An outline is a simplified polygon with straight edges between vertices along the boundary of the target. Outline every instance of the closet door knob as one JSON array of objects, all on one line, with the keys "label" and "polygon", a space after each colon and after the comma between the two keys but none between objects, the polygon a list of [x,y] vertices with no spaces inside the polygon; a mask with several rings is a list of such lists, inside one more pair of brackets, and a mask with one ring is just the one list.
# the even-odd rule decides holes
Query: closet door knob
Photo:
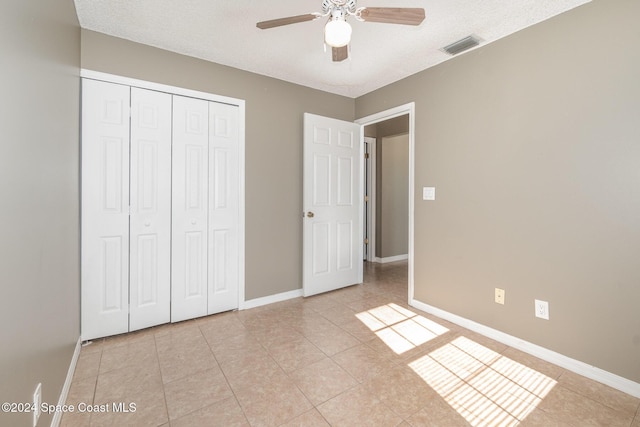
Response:
[{"label": "closet door knob", "polygon": [[145,227],[149,227],[151,225],[151,221],[150,220],[146,220],[144,223]]},{"label": "closet door knob", "polygon": [[192,225],[196,225],[197,221],[196,219],[192,219],[191,222]]},{"label": "closet door knob", "polygon": [[307,212],[307,216],[308,218],[312,218],[314,217],[314,213],[312,212]]}]

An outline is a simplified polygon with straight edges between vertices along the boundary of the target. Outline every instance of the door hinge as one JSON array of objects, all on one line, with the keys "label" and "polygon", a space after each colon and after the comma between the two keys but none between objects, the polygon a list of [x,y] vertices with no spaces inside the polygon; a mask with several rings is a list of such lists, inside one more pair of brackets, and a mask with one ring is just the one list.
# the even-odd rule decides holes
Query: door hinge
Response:
[{"label": "door hinge", "polygon": [[367,238],[364,239],[364,244],[369,244],[369,239]]},{"label": "door hinge", "polygon": [[365,159],[368,159],[369,157],[369,153],[365,153]]},{"label": "door hinge", "polygon": [[365,202],[369,202],[369,197],[367,194],[364,199]]}]

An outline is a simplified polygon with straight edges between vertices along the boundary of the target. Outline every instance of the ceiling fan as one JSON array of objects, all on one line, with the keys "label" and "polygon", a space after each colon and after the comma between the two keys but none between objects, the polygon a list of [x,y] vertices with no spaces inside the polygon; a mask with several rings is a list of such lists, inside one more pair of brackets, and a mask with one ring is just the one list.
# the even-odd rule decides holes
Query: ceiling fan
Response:
[{"label": "ceiling fan", "polygon": [[332,47],[332,58],[335,63],[345,60],[348,56],[348,48],[351,38],[351,27],[346,20],[349,15],[359,21],[411,25],[419,25],[425,18],[425,10],[420,8],[372,7],[356,7],[357,0],[322,0],[322,13],[316,12],[259,22],[255,25],[262,30],[286,25],[314,20],[325,17],[329,18],[325,28],[325,43]]}]

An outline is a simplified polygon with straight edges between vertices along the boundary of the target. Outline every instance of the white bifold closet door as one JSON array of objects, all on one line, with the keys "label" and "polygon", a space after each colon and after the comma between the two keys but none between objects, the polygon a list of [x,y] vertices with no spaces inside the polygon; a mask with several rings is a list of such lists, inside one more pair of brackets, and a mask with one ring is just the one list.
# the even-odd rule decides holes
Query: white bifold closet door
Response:
[{"label": "white bifold closet door", "polygon": [[170,318],[170,309],[171,149],[171,95],[127,86],[84,79],[83,83],[82,170],[82,340],[122,333],[168,322]]},{"label": "white bifold closet door", "polygon": [[239,277],[240,174],[238,106],[229,105],[174,95],[173,117],[172,216],[172,290],[171,321],[174,322],[238,308]]},{"label": "white bifold closet door", "polygon": [[239,113],[238,106],[209,102],[209,196],[208,283],[208,314],[216,313],[238,308],[239,277],[240,201],[239,128]]},{"label": "white bifold closet door", "polygon": [[81,335],[84,340],[127,332],[129,328],[129,288],[128,284],[129,240],[129,124],[130,87],[84,79],[82,91],[82,132],[81,249]]},{"label": "white bifold closet door", "polygon": [[131,88],[131,131],[130,154],[130,250],[129,271],[130,331],[170,322],[170,273],[171,251],[171,137],[172,95],[165,93],[136,88]]},{"label": "white bifold closet door", "polygon": [[209,102],[204,100],[175,96],[174,101],[173,130],[173,166],[172,170],[173,180],[172,209],[173,222],[172,233],[172,298],[171,317],[173,322],[206,315],[207,311],[207,241],[208,219],[208,116]]},{"label": "white bifold closet door", "polygon": [[81,336],[83,340],[123,333],[164,323],[198,317],[238,308],[241,258],[240,245],[242,215],[240,211],[241,178],[240,115],[238,106],[83,78],[82,105],[82,254]]}]

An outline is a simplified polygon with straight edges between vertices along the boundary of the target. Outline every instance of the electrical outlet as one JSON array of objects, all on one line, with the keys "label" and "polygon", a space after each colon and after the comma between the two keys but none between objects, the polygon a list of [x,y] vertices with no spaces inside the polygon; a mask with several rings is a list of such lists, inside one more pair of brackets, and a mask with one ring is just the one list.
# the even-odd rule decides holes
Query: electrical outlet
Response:
[{"label": "electrical outlet", "polygon": [[505,304],[505,289],[495,288],[495,302],[499,304]]},{"label": "electrical outlet", "polygon": [[33,414],[33,427],[36,427],[41,412],[40,409],[42,401],[42,384],[38,382],[38,384],[33,395],[33,403],[34,407]]},{"label": "electrical outlet", "polygon": [[538,318],[549,320],[549,304],[547,301],[543,301],[535,299],[535,316]]}]

